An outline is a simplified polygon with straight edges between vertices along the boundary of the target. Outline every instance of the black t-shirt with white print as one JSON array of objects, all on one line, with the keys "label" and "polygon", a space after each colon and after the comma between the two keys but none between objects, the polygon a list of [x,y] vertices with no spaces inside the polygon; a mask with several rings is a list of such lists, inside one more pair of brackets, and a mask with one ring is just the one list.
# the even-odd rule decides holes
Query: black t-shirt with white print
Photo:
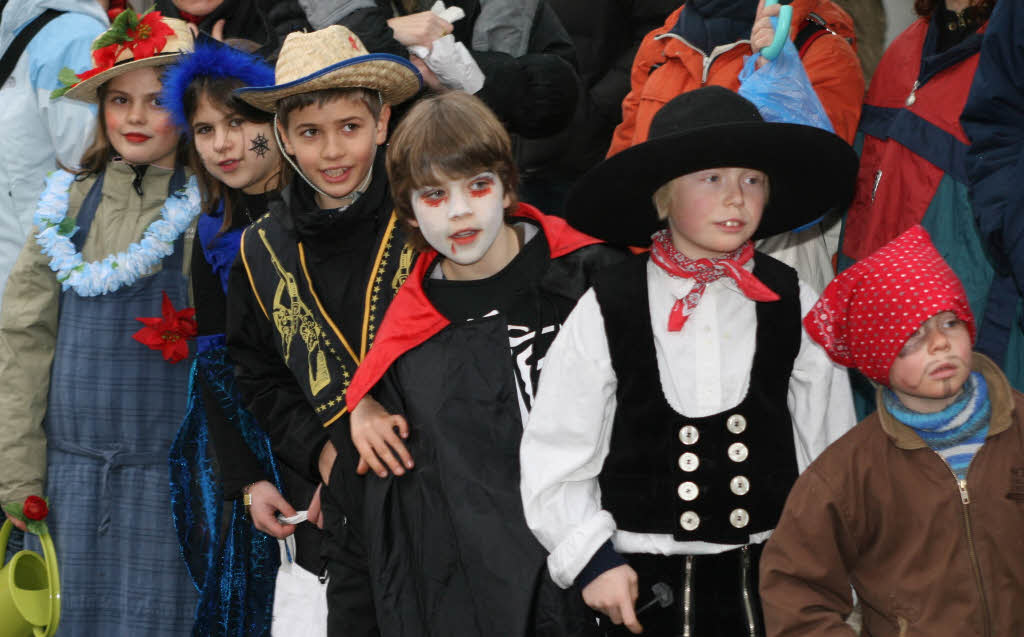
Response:
[{"label": "black t-shirt with white print", "polygon": [[426,295],[441,314],[454,323],[499,315],[503,315],[508,325],[509,347],[516,379],[521,407],[526,414],[531,408],[544,358],[559,329],[565,311],[544,295],[540,283],[550,263],[550,249],[537,224],[530,220],[518,220],[515,226],[524,238],[522,249],[505,268],[488,278],[470,281],[456,281],[444,279],[438,259],[423,284]]}]

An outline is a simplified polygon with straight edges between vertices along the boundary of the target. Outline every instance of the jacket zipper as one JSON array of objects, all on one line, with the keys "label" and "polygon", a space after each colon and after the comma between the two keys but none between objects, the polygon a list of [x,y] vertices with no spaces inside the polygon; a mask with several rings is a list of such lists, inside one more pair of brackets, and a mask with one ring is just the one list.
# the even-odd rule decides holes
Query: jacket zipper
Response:
[{"label": "jacket zipper", "polygon": [[[946,459],[937,453],[956,481],[961,499],[964,524],[967,537],[970,562],[979,594],[981,598],[984,624],[984,635],[991,636],[991,622],[986,594],[982,585],[980,566],[978,562],[971,526],[969,511],[970,500],[966,478],[961,480],[956,474]],[[968,464],[968,474],[970,466]]]},{"label": "jacket zipper", "polygon": [[692,615],[693,575],[693,568],[694,556],[688,554],[685,559],[682,598],[682,612],[683,618],[682,637],[693,637]]},{"label": "jacket zipper", "polygon": [[750,39],[739,40],[728,45],[721,45],[713,49],[710,55],[705,55],[703,51],[691,44],[679,35],[672,33],[665,33],[655,38],[656,40],[668,37],[679,41],[699,54],[703,60],[702,65],[702,69],[701,86],[705,85],[711,64],[720,55],[740,45],[750,43]]},{"label": "jacket zipper", "polygon": [[883,170],[878,170],[875,175],[871,195],[871,201],[874,202],[879,185],[883,175]]},{"label": "jacket zipper", "polygon": [[912,106],[916,101],[916,92],[919,88],[920,84],[919,80],[915,80],[911,91],[909,95],[905,101],[906,106]]},{"label": "jacket zipper", "polygon": [[751,566],[750,547],[748,545],[741,547],[741,589],[743,605],[748,628],[749,637],[757,637],[757,626],[750,587],[751,581]]}]

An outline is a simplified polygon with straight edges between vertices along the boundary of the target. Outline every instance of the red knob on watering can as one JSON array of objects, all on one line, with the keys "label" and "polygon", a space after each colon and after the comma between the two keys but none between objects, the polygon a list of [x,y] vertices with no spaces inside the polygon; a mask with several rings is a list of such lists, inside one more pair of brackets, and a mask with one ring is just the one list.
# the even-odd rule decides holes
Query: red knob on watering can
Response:
[{"label": "red knob on watering can", "polygon": [[[766,59],[770,61],[775,59],[781,52],[789,35],[789,33],[793,10],[790,4],[791,0],[787,0],[783,5],[780,10],[775,27],[775,35],[771,44],[760,51],[760,54]],[[765,0],[766,7],[778,4],[778,0]]]}]

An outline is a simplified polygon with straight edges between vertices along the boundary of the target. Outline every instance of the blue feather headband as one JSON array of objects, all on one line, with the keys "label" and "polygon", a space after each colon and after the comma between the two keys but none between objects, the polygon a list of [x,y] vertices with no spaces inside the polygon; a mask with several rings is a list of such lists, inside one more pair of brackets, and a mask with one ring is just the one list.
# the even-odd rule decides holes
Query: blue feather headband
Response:
[{"label": "blue feather headband", "polygon": [[163,76],[161,98],[163,106],[171,115],[175,126],[191,135],[191,129],[184,107],[184,96],[190,84],[199,76],[206,76],[220,78],[235,78],[241,81],[247,86],[263,86],[275,84],[275,71],[260,58],[219,43],[196,44],[194,52],[181,56],[180,60],[169,67]]}]

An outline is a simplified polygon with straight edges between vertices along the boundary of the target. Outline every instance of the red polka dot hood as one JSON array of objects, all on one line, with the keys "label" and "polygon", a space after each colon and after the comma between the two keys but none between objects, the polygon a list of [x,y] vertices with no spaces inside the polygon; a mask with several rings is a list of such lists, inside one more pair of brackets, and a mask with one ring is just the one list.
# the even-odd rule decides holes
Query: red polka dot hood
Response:
[{"label": "red polka dot hood", "polygon": [[893,362],[907,340],[924,322],[941,311],[952,311],[966,323],[973,342],[977,332],[962,283],[933,245],[927,232],[919,225],[915,225],[869,256],[857,262],[830,282],[817,302],[802,320],[808,335],[821,345],[835,363],[858,369],[867,377],[883,385],[889,385],[889,372]]}]

